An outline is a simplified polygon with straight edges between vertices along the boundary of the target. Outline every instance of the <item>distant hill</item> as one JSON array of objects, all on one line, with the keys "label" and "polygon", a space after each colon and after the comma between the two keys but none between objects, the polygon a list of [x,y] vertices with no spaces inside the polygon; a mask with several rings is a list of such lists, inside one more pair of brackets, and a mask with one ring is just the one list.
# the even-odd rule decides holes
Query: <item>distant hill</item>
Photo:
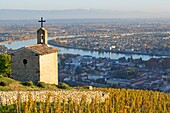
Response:
[{"label": "distant hill", "polygon": [[63,10],[22,10],[4,9],[0,9],[0,20],[25,20],[36,19],[42,16],[46,17],[46,19],[89,19],[96,18],[94,19],[101,18],[99,19],[114,18],[168,18],[170,17],[170,13],[165,12],[159,13],[153,13],[138,11],[115,11],[109,10],[91,9],[87,10],[83,9],[79,9]]}]

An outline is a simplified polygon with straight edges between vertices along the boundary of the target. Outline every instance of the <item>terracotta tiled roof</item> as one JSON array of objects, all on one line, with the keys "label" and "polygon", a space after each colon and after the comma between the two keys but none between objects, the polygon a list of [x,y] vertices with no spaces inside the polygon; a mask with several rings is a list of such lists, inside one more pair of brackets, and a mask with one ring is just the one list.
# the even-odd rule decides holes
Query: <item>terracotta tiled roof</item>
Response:
[{"label": "terracotta tiled roof", "polygon": [[50,47],[48,45],[42,44],[36,44],[31,46],[27,46],[24,48],[26,48],[37,53],[41,55],[53,53],[60,52],[60,50],[56,48]]}]

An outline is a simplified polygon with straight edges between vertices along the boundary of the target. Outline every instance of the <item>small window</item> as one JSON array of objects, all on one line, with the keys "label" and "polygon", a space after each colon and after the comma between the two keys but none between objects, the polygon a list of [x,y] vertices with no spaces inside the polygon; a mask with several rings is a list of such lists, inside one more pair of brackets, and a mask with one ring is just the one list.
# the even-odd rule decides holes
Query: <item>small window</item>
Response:
[{"label": "small window", "polygon": [[41,43],[43,44],[44,35],[42,33],[41,36]]},{"label": "small window", "polygon": [[25,65],[29,62],[25,59],[24,58],[23,62]]}]

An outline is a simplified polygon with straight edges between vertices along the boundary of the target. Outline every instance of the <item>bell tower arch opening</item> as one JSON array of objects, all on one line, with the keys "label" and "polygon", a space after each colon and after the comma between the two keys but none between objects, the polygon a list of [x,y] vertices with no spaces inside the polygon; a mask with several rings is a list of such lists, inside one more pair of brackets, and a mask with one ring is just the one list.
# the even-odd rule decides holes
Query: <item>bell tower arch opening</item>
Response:
[{"label": "bell tower arch opening", "polygon": [[43,23],[47,21],[43,20],[43,17],[40,18],[42,19],[37,22],[41,22],[41,26],[39,30],[37,30],[37,44],[48,44],[48,34],[47,30],[43,27]]}]

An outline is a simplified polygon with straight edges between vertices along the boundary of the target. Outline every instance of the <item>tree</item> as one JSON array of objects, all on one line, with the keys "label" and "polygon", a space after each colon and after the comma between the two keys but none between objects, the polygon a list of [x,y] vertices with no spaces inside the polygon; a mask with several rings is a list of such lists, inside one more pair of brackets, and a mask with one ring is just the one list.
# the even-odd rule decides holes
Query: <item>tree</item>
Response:
[{"label": "tree", "polygon": [[11,75],[11,56],[7,54],[0,54],[0,74],[4,76],[10,77]]},{"label": "tree", "polygon": [[121,62],[126,62],[126,58],[124,57],[122,57],[118,59],[120,63]]}]

